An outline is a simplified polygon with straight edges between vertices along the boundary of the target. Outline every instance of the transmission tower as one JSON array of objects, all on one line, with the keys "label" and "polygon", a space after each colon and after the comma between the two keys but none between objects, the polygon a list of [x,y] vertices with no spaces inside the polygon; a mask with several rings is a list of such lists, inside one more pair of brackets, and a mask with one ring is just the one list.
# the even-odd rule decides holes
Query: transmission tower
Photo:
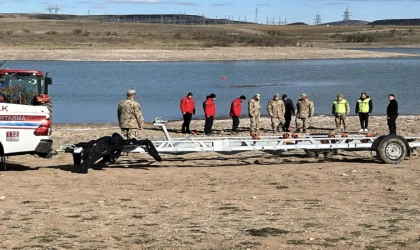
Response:
[{"label": "transmission tower", "polygon": [[51,7],[49,4],[48,8],[44,9],[47,10],[48,10],[49,14],[52,14],[54,9],[54,7]]},{"label": "transmission tower", "polygon": [[318,11],[317,13],[314,20],[315,20],[314,24],[316,25],[320,25],[322,20],[321,16]]},{"label": "transmission tower", "polygon": [[345,13],[344,11],[343,20],[345,23],[345,24],[349,25],[350,17],[351,16],[349,11],[348,8],[347,6]]},{"label": "transmission tower", "polygon": [[58,14],[58,12],[62,10],[62,9],[57,6],[53,7],[52,8],[49,4],[48,8],[45,9],[48,10],[49,14]]},{"label": "transmission tower", "polygon": [[255,13],[255,23],[258,23],[258,8],[256,8]]}]

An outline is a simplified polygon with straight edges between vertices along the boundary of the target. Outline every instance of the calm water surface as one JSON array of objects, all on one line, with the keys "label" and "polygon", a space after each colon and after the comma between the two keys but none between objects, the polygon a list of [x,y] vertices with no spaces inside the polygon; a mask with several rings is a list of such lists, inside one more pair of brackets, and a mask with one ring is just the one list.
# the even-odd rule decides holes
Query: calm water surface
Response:
[{"label": "calm water surface", "polygon": [[[315,102],[315,111],[317,115],[331,113],[331,106],[338,93],[342,93],[350,102],[352,109],[361,92],[367,92],[374,101],[374,115],[384,114],[388,103],[387,94],[394,93],[400,105],[400,114],[420,114],[420,58],[392,58],[386,59],[307,60],[249,61],[185,62],[76,62],[54,61],[8,61],[3,67],[37,69],[50,73],[54,80],[50,90],[54,106],[54,123],[117,123],[116,112],[118,102],[125,98],[127,89],[136,89],[138,93],[137,99],[141,105],[146,121],[151,121],[158,115],[170,120],[181,119],[179,100],[189,92],[193,92],[197,107],[196,118],[203,117],[202,103],[208,94],[213,93],[217,94],[217,116],[228,116],[231,101],[241,95],[245,95],[248,99],[258,92],[262,95],[263,114],[267,114],[265,108],[274,93],[287,94],[295,102],[302,92]],[[244,115],[247,107],[245,103],[243,113]],[[226,75],[226,81],[220,78]]]}]

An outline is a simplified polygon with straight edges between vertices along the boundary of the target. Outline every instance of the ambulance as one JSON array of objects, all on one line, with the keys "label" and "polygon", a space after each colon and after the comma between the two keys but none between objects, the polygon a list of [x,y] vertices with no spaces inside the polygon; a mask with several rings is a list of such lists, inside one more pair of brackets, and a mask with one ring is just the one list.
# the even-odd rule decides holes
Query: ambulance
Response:
[{"label": "ambulance", "polygon": [[45,75],[41,71],[35,70],[0,69],[0,158],[4,165],[7,156],[31,154],[46,158],[51,156],[53,142],[51,138],[52,114],[52,108],[51,99],[48,95],[48,85],[52,84],[52,79]]}]

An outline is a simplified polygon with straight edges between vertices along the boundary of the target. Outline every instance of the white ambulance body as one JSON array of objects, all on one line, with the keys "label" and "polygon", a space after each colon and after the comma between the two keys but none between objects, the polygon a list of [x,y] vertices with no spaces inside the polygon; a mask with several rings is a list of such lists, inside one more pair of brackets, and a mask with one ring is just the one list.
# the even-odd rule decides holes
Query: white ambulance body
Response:
[{"label": "white ambulance body", "polygon": [[18,104],[0,103],[0,156],[7,156],[29,154],[34,154],[47,158],[52,150],[52,145],[53,141],[50,139],[51,131],[51,121],[49,111],[46,106],[35,106]]}]

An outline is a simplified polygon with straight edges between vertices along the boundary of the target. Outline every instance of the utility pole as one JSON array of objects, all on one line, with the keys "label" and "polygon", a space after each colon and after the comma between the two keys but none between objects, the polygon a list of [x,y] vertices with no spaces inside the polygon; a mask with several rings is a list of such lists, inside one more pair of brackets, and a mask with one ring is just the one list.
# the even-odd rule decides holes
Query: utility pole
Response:
[{"label": "utility pole", "polygon": [[316,25],[320,25],[321,24],[321,20],[322,20],[321,16],[318,11],[317,13],[314,20],[315,20],[314,24]]},{"label": "utility pole", "polygon": [[349,11],[347,6],[345,13],[344,11],[343,20],[347,26],[348,25],[350,24],[350,16],[351,16]]},{"label": "utility pole", "polygon": [[258,23],[258,8],[256,8],[255,13],[255,23]]}]

